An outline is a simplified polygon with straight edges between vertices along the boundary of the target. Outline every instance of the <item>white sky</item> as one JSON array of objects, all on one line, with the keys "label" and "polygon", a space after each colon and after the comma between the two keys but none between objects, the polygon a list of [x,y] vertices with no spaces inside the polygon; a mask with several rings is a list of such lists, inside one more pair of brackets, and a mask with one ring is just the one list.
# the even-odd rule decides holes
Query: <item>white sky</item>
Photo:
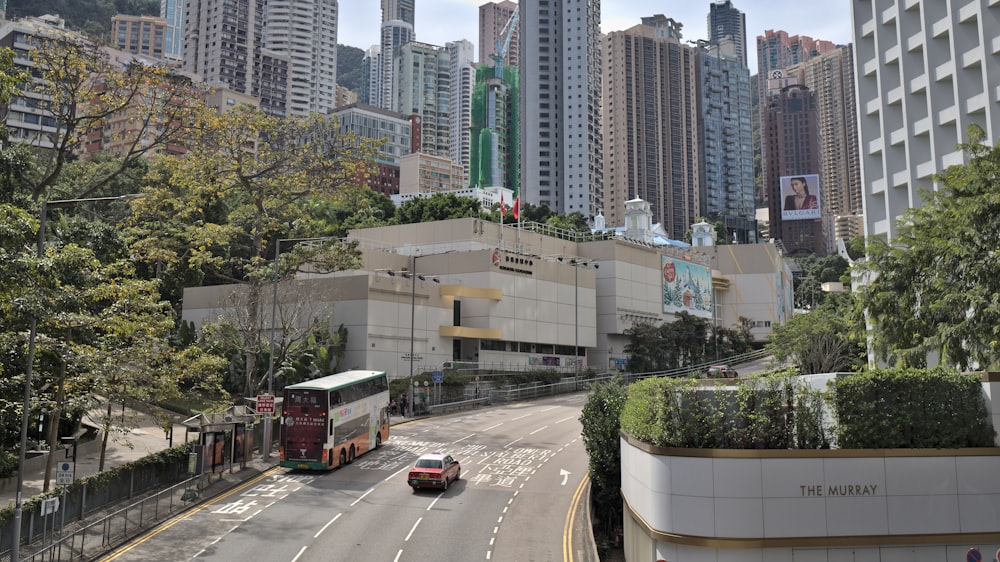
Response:
[{"label": "white sky", "polygon": [[[805,35],[843,45],[852,41],[850,0],[733,0],[734,7],[746,13],[748,61],[751,74],[756,74],[756,37],[769,29],[786,31],[791,35]],[[683,24],[682,34],[685,40],[705,39],[710,0],[603,0],[601,4],[602,31],[606,33],[625,29],[641,23],[641,17],[662,14]],[[450,41],[466,39],[474,44],[478,56],[478,7],[488,0],[416,0],[415,15],[415,34],[418,41],[441,46]],[[339,18],[338,43],[364,49],[378,43],[381,12],[379,0],[339,0]]]}]

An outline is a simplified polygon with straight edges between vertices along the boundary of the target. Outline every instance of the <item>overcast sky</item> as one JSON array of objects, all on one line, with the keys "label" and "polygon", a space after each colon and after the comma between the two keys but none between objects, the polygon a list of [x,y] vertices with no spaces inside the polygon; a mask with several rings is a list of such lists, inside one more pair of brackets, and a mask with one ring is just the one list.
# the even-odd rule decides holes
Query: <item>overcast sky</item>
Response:
[{"label": "overcast sky", "polygon": [[[851,43],[850,0],[819,1],[809,0],[733,0],[734,6],[746,14],[748,61],[751,74],[756,73],[756,37],[768,29],[787,31],[791,35],[804,35],[841,44]],[[641,17],[662,14],[683,24],[682,34],[685,40],[705,39],[710,0],[602,0],[601,5],[602,29],[604,33],[623,30],[641,23]],[[415,15],[415,33],[418,41],[440,46],[452,40],[467,39],[474,44],[478,56],[478,8],[486,0],[416,0]],[[339,0],[339,18],[338,43],[364,49],[378,43],[381,13],[379,0]]]}]

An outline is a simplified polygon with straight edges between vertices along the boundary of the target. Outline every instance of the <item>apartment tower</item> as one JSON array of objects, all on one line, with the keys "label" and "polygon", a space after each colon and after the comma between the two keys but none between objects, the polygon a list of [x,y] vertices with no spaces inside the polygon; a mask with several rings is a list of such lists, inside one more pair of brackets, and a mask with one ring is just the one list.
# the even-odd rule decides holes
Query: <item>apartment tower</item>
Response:
[{"label": "apartment tower", "polygon": [[[809,88],[800,84],[789,84],[768,95],[768,105],[761,110],[764,124],[761,135],[773,147],[774,155],[767,163],[765,189],[768,193],[770,234],[781,241],[789,255],[809,255],[826,256],[827,250],[822,224],[823,200],[819,174],[819,146],[818,119],[815,96]],[[795,206],[795,183],[804,184],[806,205],[799,207]]]},{"label": "apartment tower", "polygon": [[[757,74],[758,92],[758,105],[761,122],[761,132],[764,129],[764,113],[768,103],[768,92],[779,92],[781,87],[776,87],[773,81],[782,79],[787,68],[809,60],[814,57],[834,50],[836,46],[832,42],[799,35],[790,35],[784,31],[766,30],[764,35],[757,36],[758,70]],[[763,195],[765,199],[770,195],[766,186],[771,182],[767,175],[770,168],[768,161],[771,156],[769,152],[768,139],[761,133],[760,144],[764,188]]]},{"label": "apartment tower", "polygon": [[250,95],[261,100],[260,107],[267,114],[282,117],[286,116],[289,59],[264,47],[265,0],[187,0],[184,18],[186,25],[183,68],[207,84],[224,86],[238,93]]},{"label": "apartment tower", "polygon": [[450,78],[449,103],[449,157],[454,164],[462,169],[461,177],[463,181],[469,177],[471,135],[472,96],[475,83],[476,71],[474,57],[475,48],[470,41],[464,39],[446,43],[445,48],[448,55],[448,70]]},{"label": "apartment tower", "polygon": [[166,29],[164,41],[164,59],[170,61],[179,62],[183,62],[183,49],[185,29],[185,22],[184,18],[185,8],[185,0],[161,0],[160,9],[160,16],[166,20]]},{"label": "apartment tower", "polygon": [[942,2],[938,0],[851,0],[859,115],[859,138],[865,226],[865,234],[890,240],[896,236],[898,217],[908,208],[922,205],[921,189],[936,189],[934,174],[967,160],[956,145],[965,141],[968,126],[976,124],[986,132],[985,142],[993,147],[1000,139],[1000,3],[995,0],[968,0],[961,2]]},{"label": "apartment tower", "polygon": [[627,30],[611,32],[604,39],[604,122],[603,126],[605,174],[603,215],[608,226],[625,226],[626,202],[639,198],[649,203],[653,222],[661,224],[668,237],[681,240],[700,214],[700,144],[697,124],[699,120],[698,49],[682,42],[679,23],[662,15],[642,18],[642,23]]},{"label": "apartment tower", "polygon": [[284,55],[288,60],[288,71],[287,114],[303,116],[313,113],[326,114],[336,106],[337,44],[338,0],[268,0],[266,12],[265,45],[268,50]]},{"label": "apartment tower", "polygon": [[160,60],[165,60],[165,41],[168,27],[165,18],[149,16],[116,15],[111,18],[113,44],[117,49],[132,54],[137,54]]},{"label": "apartment tower", "polygon": [[[405,115],[419,116],[419,147],[414,151],[442,157],[450,157],[450,125],[451,109],[448,102],[450,98],[451,84],[448,50],[439,46],[413,41],[402,46],[400,54],[396,58],[396,67],[395,71],[400,87],[397,102],[392,110]],[[414,139],[418,138],[414,130]]]},{"label": "apartment tower", "polygon": [[747,66],[746,36],[745,14],[734,7],[731,0],[719,0],[710,4],[710,11],[707,17],[708,32],[707,36],[710,43],[718,44],[727,39],[732,41],[737,58],[742,62],[743,66]]},{"label": "apartment tower", "polygon": [[603,168],[602,164],[601,93],[600,0],[521,0],[520,5],[520,40],[521,112],[520,116],[521,194],[524,201],[537,205],[544,204],[556,213],[567,214],[578,212],[589,218],[602,208]]},{"label": "apartment tower", "polygon": [[814,95],[817,114],[819,142],[818,157],[822,191],[824,231],[828,253],[835,250],[837,238],[849,242],[853,237],[864,235],[861,178],[859,159],[857,109],[854,80],[853,47],[846,45],[790,68],[788,72],[798,83],[806,85]]},{"label": "apartment tower", "polygon": [[727,239],[745,243],[757,242],[754,179],[755,174],[752,141],[753,127],[751,111],[751,96],[749,70],[740,58],[737,47],[727,34],[725,38],[698,46],[698,61],[701,115],[702,173],[701,215],[720,222],[725,226]]}]

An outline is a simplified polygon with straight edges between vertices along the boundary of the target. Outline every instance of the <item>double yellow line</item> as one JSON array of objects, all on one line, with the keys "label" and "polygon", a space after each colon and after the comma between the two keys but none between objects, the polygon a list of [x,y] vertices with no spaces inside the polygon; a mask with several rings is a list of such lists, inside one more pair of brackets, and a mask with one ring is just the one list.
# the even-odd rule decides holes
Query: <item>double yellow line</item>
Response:
[{"label": "double yellow line", "polygon": [[589,481],[589,471],[584,476],[573,495],[568,513],[564,524],[563,541],[563,554],[565,562],[573,562],[573,531],[575,520],[575,515],[578,510],[581,499]]}]

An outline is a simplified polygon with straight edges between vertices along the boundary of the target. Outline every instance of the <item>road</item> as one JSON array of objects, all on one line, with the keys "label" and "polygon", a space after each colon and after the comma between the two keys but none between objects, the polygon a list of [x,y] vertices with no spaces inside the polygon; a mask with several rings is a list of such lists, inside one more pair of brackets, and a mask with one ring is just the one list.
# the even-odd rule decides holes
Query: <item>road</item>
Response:
[{"label": "road", "polygon": [[[165,524],[139,540],[113,553],[107,560],[134,561],[189,560],[248,561],[383,561],[470,560],[539,561],[572,560],[572,553],[564,545],[569,516],[579,493],[588,465],[578,418],[587,395],[581,393],[427,419],[394,426],[386,444],[347,466],[325,474],[277,469],[249,485],[217,498]],[[417,455],[433,451],[449,452],[462,464],[462,478],[446,491],[410,491],[405,476]]]}]

